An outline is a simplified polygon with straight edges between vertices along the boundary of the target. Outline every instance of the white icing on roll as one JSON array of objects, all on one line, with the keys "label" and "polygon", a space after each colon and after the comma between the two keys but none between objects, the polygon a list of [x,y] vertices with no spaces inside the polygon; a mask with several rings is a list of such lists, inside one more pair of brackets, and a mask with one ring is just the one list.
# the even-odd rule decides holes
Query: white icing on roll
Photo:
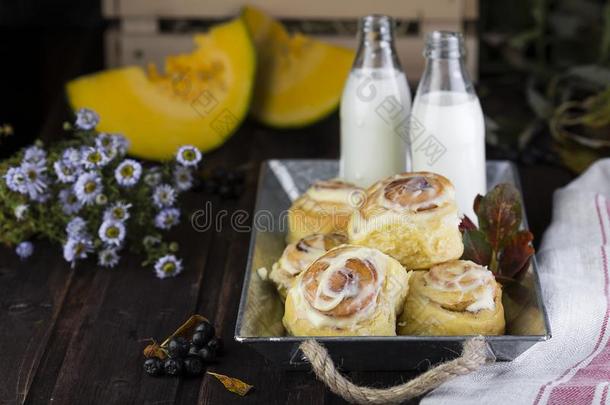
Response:
[{"label": "white icing on roll", "polygon": [[[340,247],[319,259],[310,266],[307,271],[311,271],[314,266],[327,266],[317,278],[302,277],[295,288],[294,296],[299,318],[306,319],[316,327],[353,328],[359,321],[370,317],[375,310],[378,295],[385,280],[384,255],[377,250],[366,248]],[[360,261],[371,270],[373,279],[361,286],[361,279],[359,273],[348,269],[347,264],[352,258]],[[327,313],[336,309],[347,299],[351,299],[355,306],[347,316],[337,316]],[[331,281],[339,277],[345,280],[340,289],[334,289]],[[312,300],[308,299],[308,288],[315,288],[315,293]],[[310,286],[311,282],[318,285]]]},{"label": "white icing on roll", "polygon": [[362,193],[362,190],[355,186],[338,180],[329,180],[327,181],[320,181],[315,184],[306,191],[306,195],[313,200],[319,202],[327,202],[352,206],[357,197],[353,193]]},{"label": "white icing on roll", "polygon": [[466,310],[470,312],[477,312],[481,310],[494,310],[495,306],[496,282],[493,273],[486,268],[470,261],[460,260],[444,263],[433,267],[423,276],[428,286],[439,291],[452,292],[459,293],[461,297],[468,295],[473,296],[474,302],[466,307]]},{"label": "white icing on roll", "polygon": [[378,205],[389,210],[418,212],[442,206],[455,200],[455,190],[448,180],[432,173],[410,173],[396,175],[382,183],[382,188],[378,194],[377,201]]}]

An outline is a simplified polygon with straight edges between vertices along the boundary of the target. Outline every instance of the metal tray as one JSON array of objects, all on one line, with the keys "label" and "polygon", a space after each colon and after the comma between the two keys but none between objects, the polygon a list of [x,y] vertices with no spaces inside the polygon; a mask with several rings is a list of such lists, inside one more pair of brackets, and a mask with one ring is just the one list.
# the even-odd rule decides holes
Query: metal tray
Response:
[{"label": "metal tray", "polygon": [[[281,367],[298,369],[306,367],[297,346],[306,338],[286,336],[282,325],[283,305],[272,285],[258,276],[257,269],[264,267],[270,269],[272,264],[281,254],[285,246],[286,212],[292,200],[305,191],[313,181],[336,177],[338,170],[338,162],[333,160],[270,160],[263,163],[260,174],[248,260],[235,330],[235,341],[250,346]],[[420,368],[455,357],[459,354],[466,336],[431,336],[355,337],[318,337],[318,341],[325,345],[337,365],[348,370],[407,370]],[[541,296],[535,258],[517,290],[505,289],[504,300],[507,335],[486,337],[487,343],[497,360],[505,361],[512,360],[536,343],[550,338],[550,328]],[[488,189],[501,182],[513,183],[520,189],[519,177],[515,166],[509,161],[487,161]],[[527,222],[524,218],[523,228],[527,228]]]}]

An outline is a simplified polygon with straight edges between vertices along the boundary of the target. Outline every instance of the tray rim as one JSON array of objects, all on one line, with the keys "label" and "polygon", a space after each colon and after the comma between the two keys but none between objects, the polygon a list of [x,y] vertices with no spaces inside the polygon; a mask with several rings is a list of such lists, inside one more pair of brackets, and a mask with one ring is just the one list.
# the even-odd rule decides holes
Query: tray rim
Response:
[{"label": "tray rim", "polygon": [[[241,336],[240,332],[247,301],[248,289],[253,271],[251,271],[254,250],[257,234],[252,230],[249,242],[248,253],[246,265],[246,273],[243,280],[234,333],[234,340],[240,343],[265,343],[274,342],[297,343],[313,338],[322,343],[345,342],[406,342],[424,341],[435,342],[461,342],[474,336],[472,335],[444,336],[414,335],[380,336]],[[552,333],[547,311],[543,301],[537,261],[535,253],[532,259],[532,272],[537,305],[542,314],[545,333],[537,335],[511,335],[485,336],[485,340],[491,343],[505,341],[533,342],[535,343],[550,340]],[[269,162],[277,160],[304,161],[336,161],[336,159],[300,159],[265,159],[261,164],[257,181],[257,190],[253,212],[256,213],[260,205],[263,195],[260,185],[269,170]],[[487,160],[486,163],[507,163],[512,171],[515,183],[521,195],[523,218],[522,222],[525,229],[529,229],[526,207],[523,200],[523,193],[518,170],[514,162],[507,160]]]}]

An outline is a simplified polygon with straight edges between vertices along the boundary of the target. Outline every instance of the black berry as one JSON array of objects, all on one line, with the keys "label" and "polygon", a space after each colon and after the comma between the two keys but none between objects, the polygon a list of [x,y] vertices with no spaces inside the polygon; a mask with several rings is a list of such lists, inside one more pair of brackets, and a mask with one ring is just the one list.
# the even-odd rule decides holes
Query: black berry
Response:
[{"label": "black berry", "polygon": [[233,196],[234,198],[238,198],[242,195],[244,191],[244,186],[242,185],[238,184],[232,186],[232,190]]},{"label": "black berry", "polygon": [[188,356],[184,361],[184,368],[187,375],[192,376],[197,376],[201,375],[205,368],[204,363],[202,358],[198,356]]},{"label": "black berry", "polygon": [[214,169],[212,173],[213,178],[221,180],[224,180],[227,174],[227,170],[221,167],[218,167]]},{"label": "black berry", "polygon": [[182,373],[184,366],[183,360],[178,358],[169,358],[165,360],[164,367],[165,373],[170,376],[180,376]]},{"label": "black berry", "polygon": [[177,337],[172,339],[171,339],[168,345],[168,350],[170,357],[175,358],[181,358],[186,356],[188,352],[189,348],[189,343],[185,338],[181,337]]},{"label": "black berry", "polygon": [[216,338],[211,339],[207,344],[207,347],[217,355],[221,355],[223,350],[223,346],[222,341],[220,338]]},{"label": "black berry", "polygon": [[188,353],[188,356],[197,356],[199,355],[199,351],[200,347],[196,346],[195,344],[191,343]]},{"label": "black berry", "polygon": [[152,376],[158,376],[162,374],[163,372],[163,364],[160,359],[156,358],[150,358],[146,359],[143,365],[143,367],[146,373]]},{"label": "black berry", "polygon": [[205,339],[204,339],[206,343],[213,338],[215,334],[215,330],[213,325],[206,321],[205,321],[201,323],[196,327],[195,332],[199,332],[203,333]]},{"label": "black berry", "polygon": [[234,185],[241,184],[244,182],[244,176],[243,172],[235,170],[236,171],[231,171],[227,174],[226,179],[229,183]]},{"label": "black berry", "polygon": [[216,181],[212,179],[208,179],[206,180],[205,181],[203,187],[206,193],[213,194],[218,190],[218,185]]},{"label": "black berry", "polygon": [[227,184],[223,184],[219,186],[218,192],[219,196],[224,199],[228,199],[233,197],[233,191],[231,186]]},{"label": "black berry", "polygon": [[215,360],[216,356],[215,352],[209,348],[207,347],[202,347],[199,351],[199,355],[202,360],[206,362],[211,362]]},{"label": "black berry", "polygon": [[192,341],[193,345],[199,348],[200,348],[207,344],[209,340],[208,336],[203,332],[195,332],[192,337]]}]

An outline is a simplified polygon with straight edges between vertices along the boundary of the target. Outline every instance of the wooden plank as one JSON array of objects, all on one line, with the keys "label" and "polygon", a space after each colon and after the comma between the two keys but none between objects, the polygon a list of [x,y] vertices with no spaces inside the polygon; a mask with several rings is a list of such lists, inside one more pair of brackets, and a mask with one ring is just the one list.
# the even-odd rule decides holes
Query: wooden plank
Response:
[{"label": "wooden plank", "polygon": [[[152,337],[160,339],[168,335],[185,319],[192,314],[202,281],[201,276],[206,260],[209,245],[205,235],[194,234],[185,228],[191,225],[185,224],[174,235],[180,235],[181,253],[187,270],[179,277],[168,280],[156,280],[150,268],[140,269],[140,257],[130,256],[114,270],[99,269],[90,265],[80,270],[96,274],[87,287],[79,294],[71,297],[68,306],[78,313],[64,318],[71,321],[65,327],[71,330],[63,361],[50,396],[58,403],[82,403],[85,398],[95,398],[101,403],[140,403],[164,400],[173,401],[180,384],[178,379],[154,379],[146,377],[141,368],[143,357],[141,352],[145,344],[142,339]],[[186,205],[192,207],[197,205],[196,196],[192,195]],[[88,384],[81,384],[83,374],[87,376]],[[43,371],[41,380],[45,380]]]},{"label": "wooden plank", "polygon": [[0,302],[3,309],[0,313],[0,339],[3,349],[0,371],[0,403],[22,403],[27,396],[57,320],[71,282],[71,273],[61,262],[61,254],[57,248],[41,242],[36,245],[34,255],[26,262],[20,262],[13,251],[5,248],[0,249],[2,259],[0,267]]},{"label": "wooden plank", "polygon": [[[125,2],[131,0],[102,0],[102,15],[109,17],[120,17],[125,15],[121,8],[120,1]],[[479,0],[463,0],[463,7],[462,14],[465,19],[476,20],[479,16]],[[269,11],[274,11],[273,15],[278,15],[277,11],[271,10],[269,1],[262,2],[262,0],[258,6]],[[237,7],[234,5],[229,5],[229,10],[226,11],[237,10],[238,4]],[[438,17],[437,13],[428,13],[428,16],[433,17]],[[409,3],[406,2],[401,9],[403,14],[406,7]],[[419,17],[418,13],[411,14],[407,12],[407,15],[411,15],[413,17]],[[302,5],[296,2],[294,6],[299,7],[308,5]],[[356,15],[353,11],[352,13],[355,17],[359,17],[363,15]],[[249,4],[258,4],[254,1],[250,1]],[[345,12],[348,12],[351,8],[351,3],[350,5]],[[142,10],[141,13],[146,13],[148,10]],[[318,7],[319,3],[313,3]],[[444,12],[443,15],[447,15]],[[326,17],[323,14],[322,17]]]},{"label": "wooden plank", "polygon": [[471,20],[477,20],[479,16],[479,0],[465,0],[464,3],[464,8],[463,13],[464,19]]},{"label": "wooden plank", "polygon": [[[450,19],[461,18],[465,8],[463,0],[412,0],[408,1],[380,0],[373,2],[366,0],[359,0],[327,1],[319,0],[304,2],[288,2],[281,0],[252,0],[246,3],[258,7],[269,12],[276,17],[287,18],[331,19],[346,18],[357,18],[369,14],[384,14],[403,19],[413,19],[424,17],[442,19]],[[238,14],[242,6],[246,4],[243,0],[222,0],[202,2],[198,0],[115,0],[119,2],[118,7],[103,7],[104,17],[155,16],[161,18],[221,18],[234,16]]]},{"label": "wooden plank", "polygon": [[142,34],[154,33],[158,31],[158,21],[156,18],[146,17],[133,17],[131,18],[124,18],[120,20],[120,30],[125,33]]}]

